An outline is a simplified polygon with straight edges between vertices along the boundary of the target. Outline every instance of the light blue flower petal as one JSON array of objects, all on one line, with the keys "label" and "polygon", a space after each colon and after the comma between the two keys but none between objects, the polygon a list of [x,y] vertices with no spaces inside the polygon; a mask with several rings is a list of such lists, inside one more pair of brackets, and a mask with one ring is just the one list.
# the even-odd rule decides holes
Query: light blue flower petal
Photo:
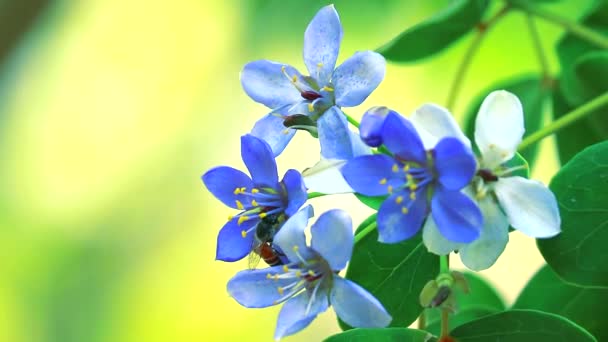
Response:
[{"label": "light blue flower petal", "polygon": [[382,128],[388,114],[391,113],[399,114],[386,107],[373,107],[364,113],[360,123],[359,130],[362,140],[368,145],[372,147],[377,147],[382,145]]},{"label": "light blue flower petal", "polygon": [[468,243],[473,241],[478,238],[483,226],[483,217],[481,211],[474,201],[466,195],[459,191],[446,190],[439,186],[435,190],[431,204],[431,210],[432,216],[441,234],[449,240],[455,242]]},{"label": "light blue flower petal", "polygon": [[242,222],[239,226],[237,217],[226,223],[222,228],[219,233],[217,241],[216,260],[228,261],[229,262],[237,261],[248,255],[252,249],[254,234],[254,229],[248,234],[246,234],[244,238],[242,232],[250,229],[260,221],[256,219],[249,220]]},{"label": "light blue flower petal", "polygon": [[251,175],[254,183],[257,186],[266,186],[274,189],[278,189],[278,176],[276,162],[272,151],[269,145],[264,140],[248,134],[241,137],[241,156]]},{"label": "light blue flower petal", "polygon": [[435,166],[438,176],[438,180],[446,189],[453,190],[459,190],[466,186],[472,179],[476,171],[477,165],[475,157],[470,148],[463,144],[458,138],[452,137],[446,137],[439,141],[434,150],[434,160]]},{"label": "light blue flower petal", "polygon": [[327,159],[321,158],[322,159],[312,167],[305,169],[302,174],[303,175],[305,184],[309,191],[315,192],[319,192],[327,194],[350,193],[355,191],[348,185],[341,172],[342,167],[346,164],[346,160]]},{"label": "light blue flower petal", "polygon": [[338,106],[345,107],[352,107],[361,104],[378,86],[384,78],[386,67],[386,63],[383,57],[378,53],[371,51],[361,51],[356,53],[335,69],[332,77],[332,81],[335,91],[335,101]]},{"label": "light blue flower petal", "polygon": [[274,156],[278,156],[285,148],[296,132],[296,130],[285,127],[283,123],[284,119],[281,115],[274,112],[268,114],[261,119],[257,121],[250,134],[262,139],[268,143],[273,152]]},{"label": "light blue flower petal", "polygon": [[362,328],[379,328],[388,326],[393,318],[390,315],[376,298],[365,289],[351,281],[335,276],[333,279],[333,286],[330,295],[330,302],[339,317],[350,326]]},{"label": "light blue flower petal", "polygon": [[421,195],[425,193],[426,187],[418,191],[416,200],[410,201],[409,192],[403,191],[392,195],[384,201],[379,209],[377,219],[379,237],[379,241],[385,243],[397,243],[412,237],[419,231],[427,214],[427,203],[426,198]]},{"label": "light blue flower petal", "polygon": [[410,117],[410,120],[416,129],[422,140],[426,150],[434,148],[438,141],[446,137],[455,137],[462,141],[467,147],[471,148],[471,142],[464,134],[451,113],[447,109],[435,104],[427,103],[418,108]]},{"label": "light blue flower petal", "polygon": [[313,215],[312,207],[308,205],[296,213],[287,220],[279,230],[279,232],[274,236],[273,243],[279,246],[279,247],[291,262],[296,262],[301,261],[302,258],[306,260],[313,258],[315,254],[306,244],[306,239],[304,231],[307,226],[309,218]]},{"label": "light blue flower petal", "polygon": [[[302,100],[300,92],[294,85],[289,77],[294,76],[302,78],[302,75],[293,67],[280,63],[264,60],[259,60],[246,64],[241,73],[241,83],[246,93],[256,102],[263,104],[272,109],[289,104],[292,104]],[[286,72],[287,76],[281,71],[284,66]]]},{"label": "light blue flower petal", "polygon": [[328,5],[319,10],[306,29],[304,39],[304,46],[303,55],[304,61],[311,76],[317,80],[320,86],[327,85],[335,66],[343,34],[343,32],[339,17],[333,5]]},{"label": "light blue flower petal", "polygon": [[336,159],[347,160],[352,158],[357,155],[366,154],[369,150],[356,134],[350,130],[346,118],[338,107],[334,106],[321,115],[317,123],[318,127],[319,139],[321,146],[321,155],[327,159]]},{"label": "light blue flower petal", "polygon": [[240,304],[249,308],[260,308],[275,305],[281,302],[284,298],[285,293],[281,294],[278,287],[286,287],[300,279],[288,278],[278,278],[273,275],[284,273],[283,266],[276,266],[265,269],[240,271],[234,277],[230,279],[227,285],[228,293]]},{"label": "light blue flower petal", "polygon": [[427,219],[424,225],[423,230],[423,241],[429,252],[439,255],[446,255],[465,246],[465,244],[453,242],[447,239],[442,235],[438,229],[436,224],[433,219],[431,214]]},{"label": "light blue flower petal", "polygon": [[235,209],[241,209],[237,204],[237,199],[241,204],[245,204],[248,200],[246,196],[242,194],[235,194],[235,189],[244,187],[248,189],[252,188],[253,184],[249,176],[242,172],[231,167],[225,166],[219,166],[211,169],[202,176],[202,180],[207,188],[212,194],[226,205]]},{"label": "light blue flower petal", "polygon": [[478,202],[478,204],[484,216],[484,226],[478,239],[460,249],[460,257],[464,265],[470,269],[476,271],[484,270],[492,266],[505,249],[509,239],[508,227],[509,225],[508,220],[492,197],[487,195],[485,198]]},{"label": "light blue flower petal", "polygon": [[388,186],[396,187],[404,183],[404,179],[396,178],[392,168],[396,163],[394,159],[386,155],[378,155],[362,156],[351,159],[342,168],[342,174],[349,185],[358,193],[368,196],[379,196],[388,194]]},{"label": "light blue flower petal", "polygon": [[275,340],[291,335],[307,327],[314,319],[319,314],[327,310],[329,306],[326,292],[322,292],[320,288],[313,299],[310,291],[306,291],[287,301],[283,306],[279,314],[274,336]]},{"label": "light blue flower petal", "polygon": [[413,125],[406,119],[395,112],[392,112],[388,114],[383,127],[382,134],[382,138],[385,145],[390,151],[405,161],[413,161],[425,165],[426,163],[426,152],[420,138]]},{"label": "light blue flower petal", "polygon": [[323,213],[311,227],[311,247],[323,257],[334,271],[338,271],[344,269],[352,254],[354,239],[352,227],[352,219],[345,210],[335,209]]},{"label": "light blue flower petal", "polygon": [[287,197],[288,203],[284,213],[288,216],[291,216],[296,213],[299,208],[307,201],[307,193],[302,176],[299,172],[293,169],[289,169],[285,174],[282,181],[285,187],[287,193]]}]

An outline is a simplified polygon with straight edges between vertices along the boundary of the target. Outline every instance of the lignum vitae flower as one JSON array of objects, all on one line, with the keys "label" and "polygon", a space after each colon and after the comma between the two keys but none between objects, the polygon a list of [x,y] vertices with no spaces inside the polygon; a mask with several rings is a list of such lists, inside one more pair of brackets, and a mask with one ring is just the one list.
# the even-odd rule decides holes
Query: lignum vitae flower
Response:
[{"label": "lignum vitae flower", "polygon": [[[479,239],[469,244],[459,244],[446,240],[440,233],[432,220],[428,221],[423,236],[425,244],[431,252],[438,254],[446,254],[458,249],[462,261],[469,269],[482,270],[491,267],[503,251],[509,239],[509,225],[527,235],[537,238],[548,238],[560,233],[560,218],[556,200],[552,192],[540,182],[514,175],[515,169],[506,166],[507,162],[513,158],[524,134],[524,118],[522,106],[518,98],[507,91],[496,91],[489,94],[483,102],[475,121],[475,139],[480,152],[479,167],[471,185],[465,191],[478,202],[484,217],[484,226]],[[417,129],[425,133],[429,143],[447,136],[456,137],[466,144],[471,144],[460,130],[447,110],[437,105],[424,105],[410,117]]]},{"label": "lignum vitae flower", "polygon": [[254,241],[256,228],[261,221],[270,224],[279,224],[295,213],[307,201],[307,194],[301,174],[295,170],[291,169],[286,172],[283,178],[279,183],[276,163],[270,146],[264,141],[251,135],[241,136],[241,156],[252,177],[242,172],[229,166],[220,166],[211,169],[202,176],[202,180],[211,193],[226,205],[241,211],[237,215],[231,216],[218,235],[216,259],[226,261],[236,261],[241,259],[251,252]]},{"label": "lignum vitae flower", "polygon": [[251,134],[267,141],[276,155],[280,154],[298,129],[306,129],[319,137],[322,158],[344,160],[354,156],[369,153],[369,149],[361,142],[360,138],[349,129],[347,120],[340,108],[357,106],[364,101],[383,79],[385,71],[385,60],[380,54],[370,51],[357,52],[334,70],[343,34],[339,16],[332,4],[321,9],[312,20],[305,31],[303,57],[310,76],[305,76],[289,65],[265,60],[259,60],[247,64],[241,74],[241,82],[245,91],[252,99],[269,107],[272,111],[256,123]]},{"label": "lignum vitae flower", "polygon": [[345,179],[356,192],[368,196],[389,196],[379,208],[377,220],[379,241],[387,243],[395,243],[409,238],[416,234],[429,214],[436,221],[442,236],[453,242],[471,242],[477,238],[483,224],[483,219],[480,211],[474,201],[460,191],[464,187],[469,184],[476,170],[476,162],[473,154],[469,147],[456,138],[450,137],[439,140],[431,147],[425,147],[417,132],[408,120],[397,113],[386,108],[375,108],[364,116],[360,127],[365,141],[375,146],[383,144],[393,155],[380,154],[357,157],[348,161],[342,170]]},{"label": "lignum vitae flower", "polygon": [[227,288],[230,295],[243,306],[250,308],[260,308],[284,303],[279,315],[274,339],[279,339],[297,332],[309,325],[317,315],[327,310],[328,306],[333,306],[339,318],[353,327],[386,327],[392,319],[379,301],[363,288],[353,282],[338,275],[339,271],[345,268],[351,256],[354,242],[351,219],[345,211],[336,209],[323,213],[311,227],[311,244],[307,245],[305,232],[312,208],[307,206],[288,219],[276,235],[273,242],[285,255],[288,260],[286,264],[265,269],[241,271],[228,282]]}]

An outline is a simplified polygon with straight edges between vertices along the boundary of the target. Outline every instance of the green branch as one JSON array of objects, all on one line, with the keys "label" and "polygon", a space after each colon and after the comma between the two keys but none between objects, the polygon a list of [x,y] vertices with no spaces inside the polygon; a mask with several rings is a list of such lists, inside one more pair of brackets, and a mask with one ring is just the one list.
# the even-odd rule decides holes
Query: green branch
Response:
[{"label": "green branch", "polygon": [[353,118],[344,112],[342,112],[345,116],[347,119],[347,121],[357,128],[359,128],[360,124],[357,120]]},{"label": "green branch", "polygon": [[362,239],[370,233],[376,228],[377,224],[375,221],[374,221],[359,232],[355,235],[354,239],[354,243],[356,244]]},{"label": "green branch", "polygon": [[526,16],[528,27],[541,69],[543,82],[543,85],[551,84],[551,75],[549,66],[541,41],[540,36],[533,18],[531,14],[527,13]]},{"label": "green branch", "polygon": [[323,193],[317,192],[310,192],[312,193],[308,193],[308,197],[306,198],[311,199],[315,198],[320,197],[328,195]]}]

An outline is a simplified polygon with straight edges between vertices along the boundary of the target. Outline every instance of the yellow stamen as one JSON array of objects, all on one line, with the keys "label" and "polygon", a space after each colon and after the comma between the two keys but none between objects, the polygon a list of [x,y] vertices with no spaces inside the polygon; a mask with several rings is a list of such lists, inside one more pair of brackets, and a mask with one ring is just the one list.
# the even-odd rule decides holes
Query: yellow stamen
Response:
[{"label": "yellow stamen", "polygon": [[297,77],[295,74],[292,78],[292,82],[295,83],[296,83],[298,78]]},{"label": "yellow stamen", "polygon": [[418,188],[418,187],[417,183],[413,183],[409,185],[410,190],[412,191],[416,191]]},{"label": "yellow stamen", "polygon": [[408,182],[409,183],[413,183],[414,179],[413,181],[413,176],[411,174],[407,174],[406,177],[406,178]]},{"label": "yellow stamen", "polygon": [[235,217],[233,215],[229,215],[228,217],[228,221],[230,221]]},{"label": "yellow stamen", "polygon": [[282,268],[285,273],[287,273],[289,270],[287,265],[283,265],[283,268]]},{"label": "yellow stamen", "polygon": [[284,293],[284,289],[282,287],[278,287],[277,289],[280,295],[283,295]]},{"label": "yellow stamen", "polygon": [[395,172],[395,173],[399,171],[398,165],[396,164],[394,164],[392,168],[392,171]]},{"label": "yellow stamen", "polygon": [[402,207],[401,210],[402,214],[407,214],[409,211],[410,210],[406,207]]},{"label": "yellow stamen", "polygon": [[323,63],[319,62],[318,64],[317,62],[317,68],[322,68],[323,67]]},{"label": "yellow stamen", "polygon": [[269,272],[266,277],[267,279],[271,279],[272,277],[272,276]]},{"label": "yellow stamen", "polygon": [[416,194],[415,192],[411,192],[410,194],[410,198],[411,200],[415,200],[416,198]]},{"label": "yellow stamen", "polygon": [[255,207],[259,206],[258,205],[257,201],[255,199],[251,201],[251,205]]},{"label": "yellow stamen", "polygon": [[388,189],[388,192],[389,194],[393,192],[393,187],[390,185],[389,184],[387,191]]},{"label": "yellow stamen", "polygon": [[404,172],[408,172],[410,169],[410,165],[404,165],[403,170]]},{"label": "yellow stamen", "polygon": [[297,278],[298,277],[301,277],[302,274],[300,270],[297,270],[295,274]]},{"label": "yellow stamen", "polygon": [[235,188],[234,192],[232,193],[236,195],[240,194],[240,188]]},{"label": "yellow stamen", "polygon": [[240,216],[237,222],[238,225],[242,225],[241,224],[249,219],[249,217],[245,215],[241,216]]},{"label": "yellow stamen", "polygon": [[274,277],[273,277],[275,281],[278,281],[279,279],[279,275],[278,274],[274,274]]},{"label": "yellow stamen", "polygon": [[403,198],[402,196],[398,196],[396,199],[396,203],[399,204],[401,204],[403,202]]},{"label": "yellow stamen", "polygon": [[383,185],[387,183],[387,179],[386,178],[382,178],[379,182],[382,186]]},{"label": "yellow stamen", "polygon": [[259,214],[259,216],[258,214],[259,218],[264,219],[267,215],[267,213],[263,212]]},{"label": "yellow stamen", "polygon": [[246,238],[247,234],[248,233],[244,230],[241,231],[242,238]]},{"label": "yellow stamen", "polygon": [[255,194],[259,192],[260,191],[256,188],[252,188],[251,192],[253,193],[251,194]]},{"label": "yellow stamen", "polygon": [[289,134],[289,129],[286,129],[282,131],[282,134],[286,135]]},{"label": "yellow stamen", "polygon": [[241,193],[245,193],[246,191],[246,187],[241,187],[240,190]]},{"label": "yellow stamen", "polygon": [[242,203],[238,200],[236,200],[236,205],[239,210],[244,210],[244,207]]},{"label": "yellow stamen", "polygon": [[296,252],[299,250],[299,246],[295,245],[293,247],[293,251]]},{"label": "yellow stamen", "polygon": [[308,108],[309,112],[313,112],[314,111],[314,107],[313,103],[309,103],[308,106]]},{"label": "yellow stamen", "polygon": [[332,88],[327,86],[324,86],[324,87],[320,89],[323,91],[333,92],[335,90]]},{"label": "yellow stamen", "polygon": [[308,270],[308,274],[311,276],[315,276],[315,274],[312,270]]}]

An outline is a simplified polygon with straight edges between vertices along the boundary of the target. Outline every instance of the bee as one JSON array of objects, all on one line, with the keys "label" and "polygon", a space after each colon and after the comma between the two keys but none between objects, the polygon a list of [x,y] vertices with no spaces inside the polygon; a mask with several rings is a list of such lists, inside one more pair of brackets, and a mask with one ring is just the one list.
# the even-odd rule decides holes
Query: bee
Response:
[{"label": "bee", "polygon": [[284,215],[282,213],[278,214],[272,214],[265,217],[256,226],[252,250],[249,255],[248,259],[249,269],[255,269],[262,258],[269,266],[274,266],[282,264],[281,257],[283,254],[273,247],[272,243],[274,236],[278,231],[285,219]]}]

